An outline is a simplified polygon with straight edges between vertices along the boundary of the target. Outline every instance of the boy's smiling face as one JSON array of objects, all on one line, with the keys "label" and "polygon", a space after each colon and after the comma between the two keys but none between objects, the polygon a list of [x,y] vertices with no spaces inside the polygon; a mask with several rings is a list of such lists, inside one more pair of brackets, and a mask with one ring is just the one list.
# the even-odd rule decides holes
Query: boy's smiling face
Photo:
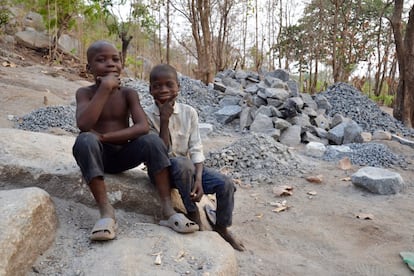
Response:
[{"label": "boy's smiling face", "polygon": [[109,75],[113,74],[119,76],[122,69],[122,65],[121,60],[119,54],[117,50],[113,45],[109,43],[102,42],[98,44],[88,52],[88,68],[94,76],[95,78]]},{"label": "boy's smiling face", "polygon": [[169,100],[175,99],[178,95],[179,88],[179,84],[175,75],[171,73],[164,72],[160,73],[153,77],[150,84],[150,92],[154,99],[162,104]]}]

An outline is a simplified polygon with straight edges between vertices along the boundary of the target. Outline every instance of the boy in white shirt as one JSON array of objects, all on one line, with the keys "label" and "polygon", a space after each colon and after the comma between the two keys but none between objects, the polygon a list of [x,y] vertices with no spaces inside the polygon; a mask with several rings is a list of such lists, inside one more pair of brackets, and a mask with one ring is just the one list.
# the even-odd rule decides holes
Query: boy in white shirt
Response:
[{"label": "boy in white shirt", "polygon": [[244,245],[229,232],[227,228],[232,224],[232,214],[234,207],[234,197],[235,187],[231,179],[215,170],[203,167],[204,155],[199,130],[197,112],[192,106],[175,102],[180,86],[175,68],[166,64],[161,64],[154,67],[150,74],[150,92],[154,99],[154,104],[145,110],[151,130],[156,132],[168,148],[171,164],[171,186],[178,189],[181,196],[189,218],[201,226],[200,216],[196,204],[204,194],[216,194],[217,203],[216,220],[213,230],[218,233],[237,250],[244,251]]}]

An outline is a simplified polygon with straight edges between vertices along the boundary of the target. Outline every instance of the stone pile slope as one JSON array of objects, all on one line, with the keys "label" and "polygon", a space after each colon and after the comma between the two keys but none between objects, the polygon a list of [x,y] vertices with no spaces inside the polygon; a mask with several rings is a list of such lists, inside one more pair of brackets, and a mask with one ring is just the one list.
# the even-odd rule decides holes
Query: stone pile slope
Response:
[{"label": "stone pile slope", "polygon": [[407,167],[407,162],[405,158],[392,152],[386,145],[379,143],[371,142],[373,143],[354,143],[339,147],[331,146],[326,147],[326,151],[322,157],[323,160],[332,162],[336,162],[348,156],[353,165],[367,166],[378,167],[380,168],[385,167],[391,167],[395,166],[404,168]]},{"label": "stone pile slope", "polygon": [[280,183],[280,176],[299,176],[312,167],[293,152],[286,146],[276,141],[270,136],[263,134],[248,134],[238,140],[230,145],[220,150],[214,151],[209,153],[205,162],[206,166],[214,167],[218,169],[227,171],[233,178],[238,179],[245,183],[250,183],[251,185],[267,183],[272,184]]},{"label": "stone pile slope", "polygon": [[331,109],[328,111],[328,115],[332,116],[338,113],[350,118],[355,121],[366,131],[373,133],[378,130],[384,130],[389,132],[406,136],[414,137],[414,130],[406,127],[399,121],[380,109],[378,105],[351,85],[344,83],[336,83],[328,88],[327,90],[320,93],[322,95],[327,99],[331,105]]}]

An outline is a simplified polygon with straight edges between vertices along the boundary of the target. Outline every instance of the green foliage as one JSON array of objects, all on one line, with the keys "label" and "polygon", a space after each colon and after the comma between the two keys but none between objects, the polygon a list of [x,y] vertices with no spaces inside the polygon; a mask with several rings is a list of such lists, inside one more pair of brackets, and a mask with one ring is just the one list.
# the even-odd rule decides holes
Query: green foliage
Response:
[{"label": "green foliage", "polygon": [[386,35],[390,27],[389,20],[385,19],[390,16],[392,12],[392,5],[388,5],[382,0],[368,0],[362,1],[358,0],[340,1],[318,0],[313,0],[304,8],[304,15],[298,22],[305,35],[301,36],[301,44],[295,45],[301,50],[305,60],[313,60],[317,58],[326,64],[331,64],[334,58],[336,61],[336,72],[342,73],[339,76],[342,81],[347,81],[347,79],[355,69],[357,64],[361,61],[365,61],[375,54],[377,54],[377,50],[386,47],[390,42]]},{"label": "green foliage", "polygon": [[0,0],[0,27],[4,26],[5,25],[9,22],[10,12],[6,7],[7,3],[8,2],[4,0]]},{"label": "green foliage", "polygon": [[395,96],[393,95],[389,95],[388,92],[389,88],[386,82],[385,84],[384,82],[383,87],[380,96],[376,96],[371,92],[373,88],[373,84],[368,81],[366,82],[365,82],[362,88],[362,93],[366,94],[370,99],[381,105],[383,105],[389,107],[393,107]]},{"label": "green foliage", "polygon": [[55,1],[47,0],[39,0],[38,3],[40,7],[38,11],[43,17],[46,23],[46,27],[49,29],[53,29],[55,28],[63,30],[68,30],[72,29],[75,23],[75,16],[79,13],[77,12],[83,13],[83,1],[79,0],[53,0]]},{"label": "green foliage", "polygon": [[370,99],[378,103],[388,107],[392,107],[394,103],[394,95],[390,95],[382,94],[378,96],[372,95],[371,94]]},{"label": "green foliage", "polygon": [[151,15],[149,6],[141,3],[136,3],[132,5],[133,10],[132,13],[132,18],[136,20],[139,23],[140,27],[146,31],[148,35],[154,33],[158,25],[156,22],[155,18]]},{"label": "green foliage", "polygon": [[129,56],[126,59],[126,65],[128,66],[132,66],[136,68],[142,67],[143,63],[143,61]]}]

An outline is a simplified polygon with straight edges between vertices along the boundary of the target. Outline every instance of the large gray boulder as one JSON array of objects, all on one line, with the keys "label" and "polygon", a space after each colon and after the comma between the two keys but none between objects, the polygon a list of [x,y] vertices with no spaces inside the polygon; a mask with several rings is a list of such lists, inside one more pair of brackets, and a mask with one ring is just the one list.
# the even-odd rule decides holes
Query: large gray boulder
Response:
[{"label": "large gray boulder", "polygon": [[352,183],[356,186],[361,187],[373,193],[378,194],[385,195],[394,194],[398,193],[403,190],[404,186],[404,182],[400,174],[391,171],[386,169],[373,167],[364,167],[359,170],[351,176]]},{"label": "large gray boulder", "polygon": [[41,14],[30,11],[31,12],[28,12],[24,18],[23,17],[22,23],[25,28],[31,28],[37,31],[42,32],[46,29],[45,26],[45,22],[44,24],[43,18]]},{"label": "large gray boulder", "polygon": [[343,122],[328,131],[328,135],[327,136],[328,140],[337,145],[341,145],[343,143],[345,130],[346,126],[348,125],[347,122]]},{"label": "large gray boulder", "polygon": [[43,32],[39,32],[33,29],[29,29],[27,30],[21,31],[15,34],[16,41],[20,44],[26,47],[37,50],[40,49],[48,49],[50,44],[50,38]]},{"label": "large gray boulder", "polygon": [[[7,182],[12,178],[14,186],[23,187],[37,186],[45,190],[53,196],[73,200],[91,206],[95,206],[95,202],[83,178],[72,154],[72,147],[76,137],[62,136],[55,136],[50,134],[25,131],[13,129],[0,129],[0,180]],[[158,210],[159,205],[158,196],[146,173],[141,169],[137,168],[115,175],[105,175],[107,185],[108,195],[113,205],[129,210],[135,210],[144,214],[154,214],[154,210]]]},{"label": "large gray boulder", "polygon": [[297,125],[293,125],[284,130],[279,139],[282,144],[293,147],[298,146],[301,142],[301,127]]},{"label": "large gray boulder", "polygon": [[0,191],[0,274],[5,276],[24,275],[40,255],[47,250],[54,240],[57,227],[57,219],[53,202],[47,192],[38,188],[27,188],[25,189]]},{"label": "large gray boulder", "polygon": [[346,127],[344,129],[344,133],[343,144],[356,143],[363,143],[363,139],[362,135],[361,135],[363,131],[362,127],[358,125],[355,121],[352,120],[346,123]]},{"label": "large gray boulder", "polygon": [[253,122],[250,127],[250,130],[254,132],[265,132],[270,130],[274,128],[273,126],[273,122],[271,118],[261,113],[260,113],[258,114],[257,114]]},{"label": "large gray boulder", "polygon": [[218,121],[224,124],[228,123],[232,121],[236,118],[238,117],[241,112],[241,107],[238,105],[228,105],[215,112],[215,115]]}]

